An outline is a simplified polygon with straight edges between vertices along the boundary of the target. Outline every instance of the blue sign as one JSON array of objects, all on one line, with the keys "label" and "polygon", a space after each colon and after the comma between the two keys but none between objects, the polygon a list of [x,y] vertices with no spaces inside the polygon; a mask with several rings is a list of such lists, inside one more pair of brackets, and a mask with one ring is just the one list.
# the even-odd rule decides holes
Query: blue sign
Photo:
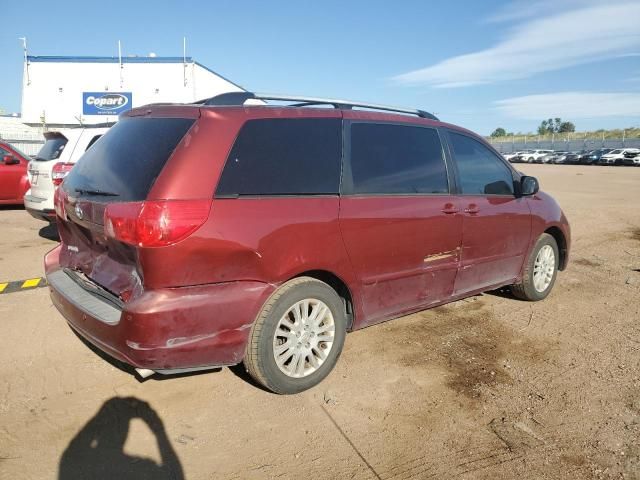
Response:
[{"label": "blue sign", "polygon": [[83,115],[118,115],[123,112],[132,108],[132,92],[83,92]]}]

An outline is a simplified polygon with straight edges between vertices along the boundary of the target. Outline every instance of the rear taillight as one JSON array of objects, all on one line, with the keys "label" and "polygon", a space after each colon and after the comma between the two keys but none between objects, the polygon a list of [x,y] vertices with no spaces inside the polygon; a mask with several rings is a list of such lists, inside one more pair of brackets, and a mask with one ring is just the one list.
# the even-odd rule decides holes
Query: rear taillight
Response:
[{"label": "rear taillight", "polygon": [[208,217],[211,206],[211,199],[205,200],[181,200],[110,203],[105,210],[104,217],[104,229],[107,236],[129,244],[141,247],[161,247],[176,243],[186,238],[202,225]]},{"label": "rear taillight", "polygon": [[54,195],[54,205],[55,211],[57,216],[64,220],[67,220],[66,211],[64,205],[67,198],[67,195],[63,188],[56,188]]},{"label": "rear taillight", "polygon": [[72,163],[59,162],[53,165],[51,178],[54,185],[57,186],[61,184],[64,179],[75,165]]}]

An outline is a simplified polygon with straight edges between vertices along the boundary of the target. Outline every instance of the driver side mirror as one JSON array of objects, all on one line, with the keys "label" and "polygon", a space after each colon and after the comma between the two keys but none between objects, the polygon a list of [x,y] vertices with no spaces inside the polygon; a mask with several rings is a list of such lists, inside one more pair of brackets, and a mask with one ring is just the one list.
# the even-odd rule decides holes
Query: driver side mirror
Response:
[{"label": "driver side mirror", "polygon": [[3,163],[6,165],[13,165],[18,164],[20,163],[19,159],[16,158],[11,155],[5,155],[3,158]]},{"label": "driver side mirror", "polygon": [[530,196],[536,194],[539,190],[539,185],[538,181],[535,177],[529,176],[522,176],[520,182],[521,186],[520,191],[522,196]]}]

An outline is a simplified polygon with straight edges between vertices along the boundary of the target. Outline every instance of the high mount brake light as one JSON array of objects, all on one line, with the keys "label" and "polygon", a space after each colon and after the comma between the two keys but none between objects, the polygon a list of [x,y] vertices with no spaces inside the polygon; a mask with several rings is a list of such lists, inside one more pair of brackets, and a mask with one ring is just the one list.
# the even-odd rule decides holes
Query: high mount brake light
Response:
[{"label": "high mount brake light", "polygon": [[52,171],[51,178],[54,186],[59,186],[74,166],[74,163],[57,162],[59,163],[54,164]]},{"label": "high mount brake light", "polygon": [[107,206],[104,215],[104,225],[105,235],[125,243],[141,247],[159,247],[171,245],[185,239],[207,221],[212,202],[210,198],[205,200],[177,200],[112,203]]}]

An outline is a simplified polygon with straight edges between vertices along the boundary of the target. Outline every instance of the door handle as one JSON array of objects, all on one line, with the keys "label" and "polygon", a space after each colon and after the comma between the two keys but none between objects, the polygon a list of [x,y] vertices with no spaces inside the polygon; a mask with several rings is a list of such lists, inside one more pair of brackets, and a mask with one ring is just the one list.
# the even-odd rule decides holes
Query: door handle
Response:
[{"label": "door handle", "polygon": [[455,214],[459,212],[459,209],[454,204],[450,203],[446,203],[443,208],[442,212],[449,215],[451,214]]},{"label": "door handle", "polygon": [[479,207],[475,204],[472,203],[467,206],[464,211],[469,214],[476,214],[480,212]]}]

